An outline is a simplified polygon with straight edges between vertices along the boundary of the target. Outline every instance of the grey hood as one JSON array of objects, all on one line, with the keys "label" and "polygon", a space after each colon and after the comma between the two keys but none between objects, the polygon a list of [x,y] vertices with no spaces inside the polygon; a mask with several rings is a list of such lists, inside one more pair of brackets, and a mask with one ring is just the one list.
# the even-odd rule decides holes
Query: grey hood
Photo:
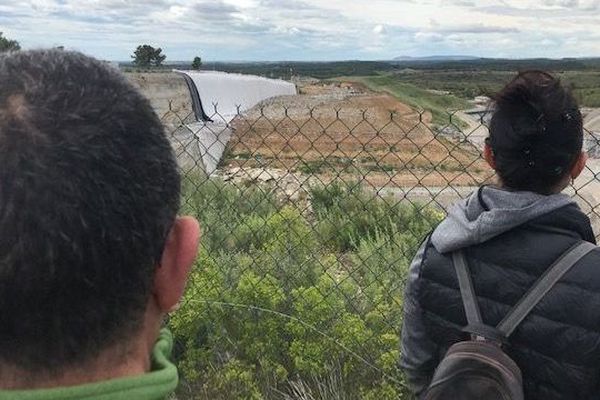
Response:
[{"label": "grey hood", "polygon": [[572,198],[565,194],[542,195],[530,192],[513,192],[489,186],[483,186],[469,197],[456,204],[450,209],[447,217],[434,231],[431,238],[431,242],[438,252],[445,253],[481,243],[501,234],[538,217],[575,202]]}]

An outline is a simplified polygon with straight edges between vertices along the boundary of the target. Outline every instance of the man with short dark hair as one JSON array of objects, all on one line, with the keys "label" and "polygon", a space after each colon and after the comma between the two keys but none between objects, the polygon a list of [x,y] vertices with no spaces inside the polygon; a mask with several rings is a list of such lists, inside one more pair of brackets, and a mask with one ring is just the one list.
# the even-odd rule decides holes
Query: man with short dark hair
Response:
[{"label": "man with short dark hair", "polygon": [[103,63],[78,53],[53,50],[20,52],[0,55],[0,399],[164,399],[177,385],[177,370],[168,360],[172,342],[171,334],[161,328],[165,315],[176,307],[183,293],[188,274],[197,252],[199,228],[195,218],[177,218],[180,195],[180,178],[174,156],[161,124],[149,103],[115,70]]}]

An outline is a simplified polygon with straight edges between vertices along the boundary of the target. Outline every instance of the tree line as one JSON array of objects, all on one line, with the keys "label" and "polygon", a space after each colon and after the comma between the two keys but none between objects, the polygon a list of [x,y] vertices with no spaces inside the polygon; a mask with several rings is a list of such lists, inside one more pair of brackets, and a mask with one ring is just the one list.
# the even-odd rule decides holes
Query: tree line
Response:
[{"label": "tree line", "polygon": [[[156,48],[152,46],[147,44],[143,44],[138,46],[131,57],[132,57],[134,65],[145,68],[152,67],[160,67],[166,59],[166,55],[162,54],[162,50],[160,47]],[[192,60],[192,69],[199,70],[202,66],[202,61],[201,57],[197,56]]]},{"label": "tree line", "polygon": [[[156,48],[152,46],[147,44],[143,44],[138,46],[131,57],[133,60],[133,64],[139,67],[145,68],[152,67],[161,67],[166,58],[166,55],[162,53],[162,49],[160,47]],[[202,63],[201,57],[197,56],[192,60],[192,69],[198,70],[201,69]]]},{"label": "tree line", "polygon": [[19,43],[15,40],[7,39],[9,38],[4,37],[3,32],[0,32],[0,54],[1,52],[12,51],[17,51],[21,49],[21,47]]}]

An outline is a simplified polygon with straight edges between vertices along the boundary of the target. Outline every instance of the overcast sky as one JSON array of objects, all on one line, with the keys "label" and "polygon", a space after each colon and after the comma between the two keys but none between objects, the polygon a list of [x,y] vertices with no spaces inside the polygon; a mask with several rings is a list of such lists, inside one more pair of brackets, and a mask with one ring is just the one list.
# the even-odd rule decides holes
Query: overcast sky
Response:
[{"label": "overcast sky", "polygon": [[170,61],[189,60],[199,53],[205,60],[341,60],[356,59],[369,60],[388,59],[403,55],[413,56],[458,54],[491,57],[527,58],[532,57],[581,57],[600,56],[600,0],[502,0],[208,0],[0,0],[0,30],[7,36],[20,42],[25,49],[61,45],[110,60],[128,60],[136,45],[146,43],[162,48]]}]

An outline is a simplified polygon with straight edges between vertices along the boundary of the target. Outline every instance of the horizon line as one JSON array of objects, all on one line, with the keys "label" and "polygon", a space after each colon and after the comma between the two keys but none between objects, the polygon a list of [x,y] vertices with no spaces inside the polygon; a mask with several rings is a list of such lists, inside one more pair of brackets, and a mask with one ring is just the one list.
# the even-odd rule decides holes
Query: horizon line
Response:
[{"label": "horizon line", "polygon": [[[417,62],[421,61],[440,62],[462,62],[486,60],[495,61],[517,61],[540,60],[556,61],[575,60],[591,60],[600,59],[600,55],[596,56],[564,57],[500,57],[466,56],[463,58],[452,59],[452,57],[464,57],[462,56],[440,56],[435,55],[431,56],[404,56],[388,59],[342,59],[320,60],[296,60],[292,59],[284,60],[255,60],[249,59],[243,60],[202,60],[202,64],[221,63],[325,63],[348,62],[380,62],[384,63],[395,62]],[[170,61],[166,60],[162,65],[177,64],[187,64],[193,62],[188,60],[178,60]],[[111,62],[115,62],[121,64],[132,64],[132,60],[105,60]],[[446,60],[442,59],[436,60],[434,58],[443,58],[445,57],[449,58]]]}]

